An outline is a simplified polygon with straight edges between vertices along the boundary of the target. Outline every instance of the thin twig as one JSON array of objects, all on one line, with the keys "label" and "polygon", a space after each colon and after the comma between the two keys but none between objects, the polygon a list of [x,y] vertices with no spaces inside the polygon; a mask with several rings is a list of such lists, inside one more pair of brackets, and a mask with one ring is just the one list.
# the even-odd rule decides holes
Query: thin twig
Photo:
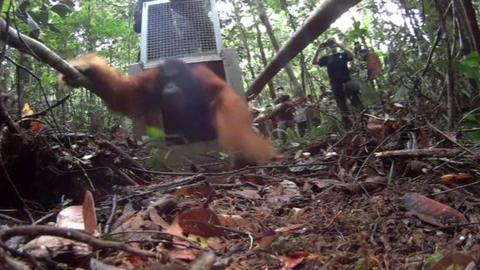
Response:
[{"label": "thin twig", "polygon": [[431,124],[431,123],[427,121],[427,124],[434,130],[440,134],[449,141],[453,143],[465,151],[473,155],[473,156],[477,156],[478,154],[475,153],[471,150],[462,145],[454,140],[452,140],[449,136],[439,129]]},{"label": "thin twig", "polygon": [[59,228],[51,226],[39,225],[35,225],[33,226],[19,226],[6,230],[0,232],[0,240],[4,242],[15,236],[22,236],[37,237],[43,235],[55,236],[81,242],[89,245],[97,249],[115,249],[120,250],[143,257],[148,257],[161,258],[161,254],[154,253],[138,249],[127,245],[123,243],[98,239],[90,235],[83,231],[65,228]]},{"label": "thin twig", "polygon": [[[143,166],[129,155],[123,151],[118,147],[110,142],[102,139],[98,143],[99,146],[108,149],[123,158],[129,166],[133,168],[138,169],[137,171],[141,172],[143,171],[141,170],[145,170]],[[144,176],[148,181],[152,180],[150,176],[146,175],[141,175]],[[144,173],[146,173],[147,172],[142,172]]]},{"label": "thin twig", "polygon": [[0,219],[8,220],[14,222],[18,224],[22,224],[25,222],[23,221],[18,219],[2,213],[0,213]]},{"label": "thin twig", "polygon": [[32,225],[36,225],[40,224],[44,221],[48,219],[58,213],[55,211],[51,211],[51,212],[45,215],[39,219],[32,223]]},{"label": "thin twig", "polygon": [[360,173],[361,173],[363,169],[366,165],[369,160],[377,151],[379,149],[393,137],[404,129],[408,125],[404,125],[388,136],[379,143],[367,157],[362,164],[354,177],[355,181],[358,181]]},{"label": "thin twig", "polygon": [[472,186],[480,184],[480,181],[476,181],[478,182],[475,182],[459,186],[442,191],[438,192],[432,194],[432,196],[434,196],[447,193],[461,189]]},{"label": "thin twig", "polygon": [[68,95],[55,102],[54,104],[47,108],[37,113],[23,117],[22,118],[22,119],[29,118],[37,118],[37,117],[46,115],[48,112],[57,107],[61,105],[67,101],[71,96],[71,94]]},{"label": "thin twig", "polygon": [[405,158],[432,157],[452,157],[457,155],[461,151],[456,149],[440,148],[434,148],[430,149],[409,149],[395,150],[379,152],[375,152],[375,157],[380,158],[390,158],[401,157]]},{"label": "thin twig", "polygon": [[105,225],[104,234],[108,234],[110,231],[110,227],[113,220],[114,216],[116,212],[117,204],[117,196],[118,195],[114,194],[112,200],[112,204],[111,213],[108,218]]},{"label": "thin twig", "polygon": [[[325,162],[306,164],[302,164],[280,165],[275,165],[253,166],[248,166],[240,169],[228,171],[211,173],[201,173],[206,176],[222,176],[240,173],[241,172],[260,169],[284,169],[298,167],[305,167],[314,166],[329,165],[335,163],[335,160],[330,162]],[[191,176],[198,175],[198,173],[184,172],[167,172],[161,171],[145,170],[134,168],[130,168],[131,170],[159,175],[172,176]]]}]

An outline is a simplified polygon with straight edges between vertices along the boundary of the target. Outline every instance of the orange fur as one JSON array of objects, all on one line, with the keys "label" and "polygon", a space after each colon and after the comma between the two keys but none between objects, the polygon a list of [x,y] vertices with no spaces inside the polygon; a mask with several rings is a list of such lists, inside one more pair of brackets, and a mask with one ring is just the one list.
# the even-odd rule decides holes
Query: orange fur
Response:
[{"label": "orange fur", "polygon": [[[213,96],[210,109],[214,128],[215,128],[220,146],[226,150],[238,153],[245,160],[259,164],[266,163],[275,156],[275,151],[272,145],[264,138],[255,133],[252,124],[252,117],[244,100],[223,80],[207,67],[203,65],[193,65],[191,69],[195,77],[200,79],[206,86],[207,95]],[[161,110],[158,99],[152,98],[156,91],[164,91],[155,89],[162,80],[161,69],[147,69],[141,75],[128,77],[121,74],[106,63],[104,59],[93,54],[89,54],[70,63],[92,80],[95,88],[91,90],[101,98],[112,111],[137,119],[142,118],[151,126],[159,123],[148,122],[148,116]]]},{"label": "orange fur", "polygon": [[199,77],[204,79],[207,83],[209,90],[213,92],[216,98],[213,104],[214,115],[215,117],[214,122],[217,132],[219,144],[227,150],[240,153],[243,158],[250,161],[254,161],[259,164],[265,163],[271,160],[276,154],[275,150],[268,140],[254,132],[252,116],[245,101],[239,96],[235,92],[229,85],[208,68],[202,65],[193,67],[193,72]]},{"label": "orange fur", "polygon": [[[77,69],[92,80],[94,85],[94,89],[89,89],[102,99],[111,110],[129,117],[136,117],[144,115],[148,109],[152,106],[148,91],[153,87],[154,78],[161,75],[157,69],[151,69],[144,72],[139,76],[134,76],[128,77],[123,75],[115,69],[110,66],[104,59],[95,54],[88,54],[80,58],[74,60],[70,62]],[[64,78],[60,76],[60,85],[68,85]]]}]

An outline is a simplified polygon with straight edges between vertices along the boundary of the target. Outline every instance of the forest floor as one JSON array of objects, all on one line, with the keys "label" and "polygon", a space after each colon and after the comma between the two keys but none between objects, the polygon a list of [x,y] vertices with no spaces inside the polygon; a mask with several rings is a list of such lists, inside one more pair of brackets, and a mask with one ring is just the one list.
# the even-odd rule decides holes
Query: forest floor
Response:
[{"label": "forest floor", "polygon": [[[30,134],[25,143],[4,136],[2,154],[8,156],[12,144],[23,144],[21,153],[6,160],[4,165],[21,196],[11,190],[12,183],[1,185],[2,206],[7,202],[23,206],[24,211],[18,210],[13,206],[0,208],[0,269],[48,269],[70,266],[93,269],[472,269],[480,258],[480,212],[478,159],[476,146],[466,146],[452,133],[445,133],[431,125],[421,128],[392,120],[370,119],[368,126],[358,130],[330,135],[320,139],[304,139],[299,143],[287,144],[284,149],[284,160],[274,164],[219,172],[217,164],[191,164],[186,168],[160,172],[145,170],[143,149],[128,139],[101,140],[79,134],[61,136]],[[86,188],[92,190],[95,208],[91,197],[87,195],[80,206]],[[86,232],[72,233],[77,228],[85,228]]]}]

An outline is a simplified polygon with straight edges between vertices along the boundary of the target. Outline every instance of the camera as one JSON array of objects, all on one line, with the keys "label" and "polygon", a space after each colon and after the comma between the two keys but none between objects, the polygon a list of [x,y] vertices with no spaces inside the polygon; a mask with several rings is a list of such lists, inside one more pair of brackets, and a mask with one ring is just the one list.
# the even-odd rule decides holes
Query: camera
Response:
[{"label": "camera", "polygon": [[331,38],[330,37],[327,41],[321,44],[320,43],[320,47],[325,48],[334,46],[336,44],[335,39]]}]

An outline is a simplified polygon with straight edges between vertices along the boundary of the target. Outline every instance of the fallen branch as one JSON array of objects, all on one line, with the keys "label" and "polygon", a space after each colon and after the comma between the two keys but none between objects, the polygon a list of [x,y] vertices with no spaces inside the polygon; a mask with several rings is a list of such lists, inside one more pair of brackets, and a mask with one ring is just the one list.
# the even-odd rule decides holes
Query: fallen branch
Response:
[{"label": "fallen branch", "polygon": [[[241,173],[242,172],[261,169],[285,169],[297,167],[319,166],[326,165],[330,165],[336,163],[336,161],[329,162],[322,162],[307,164],[302,164],[280,165],[268,165],[252,166],[248,166],[238,169],[229,171],[217,172],[204,172],[200,175],[209,176],[223,176]],[[156,175],[169,176],[192,176],[199,175],[199,173],[187,172],[182,172],[160,171],[148,170],[133,168],[128,168],[134,171],[143,172],[152,174]]]},{"label": "fallen branch", "polygon": [[8,42],[6,43],[24,53],[28,54],[47,64],[70,79],[69,84],[76,87],[83,87],[91,89],[91,82],[81,73],[53,51],[38,41],[20,33],[19,31],[11,27],[7,27],[7,22],[2,18],[0,18],[0,40]]},{"label": "fallen branch", "polygon": [[143,257],[150,257],[161,258],[161,255],[156,253],[146,251],[134,248],[124,243],[104,240],[98,239],[82,231],[71,229],[40,225],[35,225],[31,226],[19,226],[0,232],[0,241],[5,242],[14,236],[23,236],[36,237],[44,235],[54,236],[68,239],[87,244],[97,249],[115,249],[120,250]]},{"label": "fallen branch", "polygon": [[460,151],[456,149],[436,148],[432,149],[429,149],[397,150],[378,152],[375,153],[375,157],[380,158],[411,157],[452,157],[457,155]]}]

